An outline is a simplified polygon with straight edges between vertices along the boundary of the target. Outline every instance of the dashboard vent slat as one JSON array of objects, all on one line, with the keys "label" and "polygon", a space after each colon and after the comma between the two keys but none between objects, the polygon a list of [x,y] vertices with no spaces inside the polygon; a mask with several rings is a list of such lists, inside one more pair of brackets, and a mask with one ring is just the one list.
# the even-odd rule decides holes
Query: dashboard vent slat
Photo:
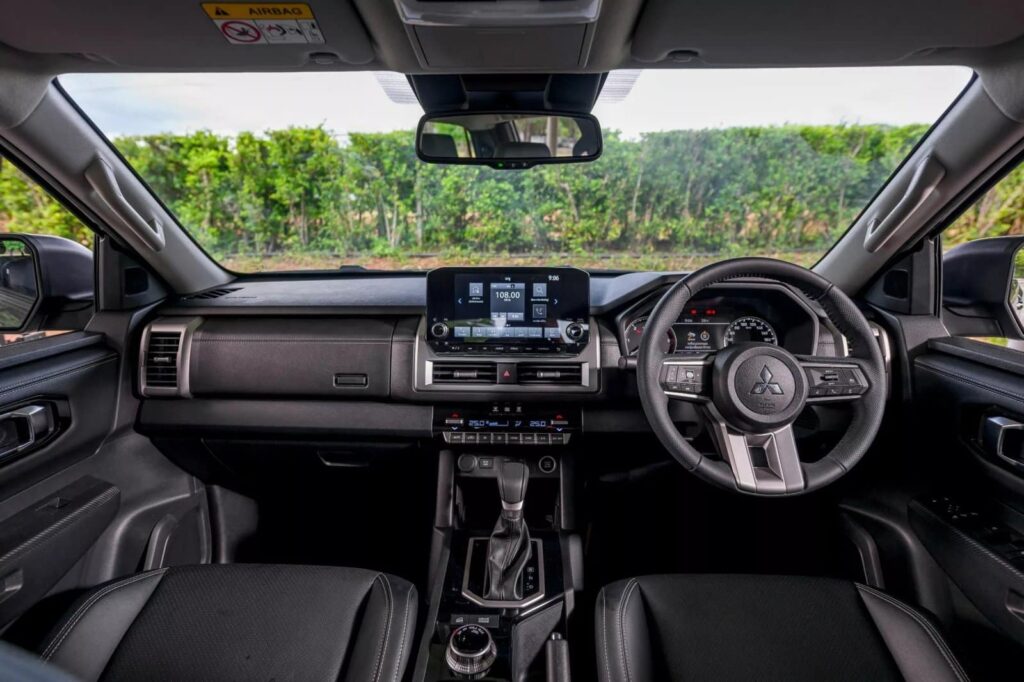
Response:
[{"label": "dashboard vent slat", "polygon": [[206,291],[201,293],[189,295],[182,298],[187,301],[193,300],[206,300],[215,299],[240,290],[240,287],[236,287],[232,288],[228,287],[224,287]]},{"label": "dashboard vent slat", "polygon": [[145,366],[145,381],[147,387],[158,388],[178,388],[178,375],[177,371],[178,359],[181,343],[181,332],[150,332],[146,351]]},{"label": "dashboard vent slat", "polygon": [[443,384],[497,384],[497,370],[496,363],[491,362],[475,363],[455,363],[435,362],[433,366],[432,379],[434,383]]},{"label": "dashboard vent slat", "polygon": [[523,384],[572,385],[577,386],[582,385],[583,380],[582,365],[571,363],[521,363],[518,367],[518,383]]}]

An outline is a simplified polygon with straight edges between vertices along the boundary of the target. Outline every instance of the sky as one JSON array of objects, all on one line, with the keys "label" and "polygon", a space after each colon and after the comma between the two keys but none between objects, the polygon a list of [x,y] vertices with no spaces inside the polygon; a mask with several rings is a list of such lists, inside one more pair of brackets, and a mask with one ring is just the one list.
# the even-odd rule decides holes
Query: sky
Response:
[{"label": "sky", "polygon": [[[880,67],[817,69],[656,70],[640,72],[632,89],[621,101],[599,101],[593,112],[606,129],[617,129],[630,139],[650,131],[759,125],[861,123],[930,123],[937,119],[969,81],[971,71],[960,67]],[[294,126],[323,126],[339,137],[351,132],[380,132],[413,128],[422,112],[418,105],[391,101],[374,73],[159,74],[98,74],[61,76],[60,82],[79,105],[109,137],[166,132],[183,133],[203,129],[226,135]]]}]

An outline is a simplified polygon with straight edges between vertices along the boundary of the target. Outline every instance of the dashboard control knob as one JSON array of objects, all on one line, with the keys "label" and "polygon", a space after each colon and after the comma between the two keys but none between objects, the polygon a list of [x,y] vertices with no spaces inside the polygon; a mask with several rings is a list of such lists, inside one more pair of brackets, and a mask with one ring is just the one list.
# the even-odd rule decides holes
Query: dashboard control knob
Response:
[{"label": "dashboard control knob", "polygon": [[540,459],[538,463],[538,467],[543,474],[552,474],[557,468],[557,461],[551,455],[546,455]]},{"label": "dashboard control knob", "polygon": [[431,335],[436,338],[445,338],[449,333],[449,329],[448,325],[443,322],[436,322],[431,327]]},{"label": "dashboard control knob", "polygon": [[457,628],[452,634],[449,640],[445,656],[448,667],[455,674],[473,679],[485,675],[490,669],[495,661],[497,653],[495,644],[489,631],[484,627],[474,624],[468,624]]},{"label": "dashboard control knob", "polygon": [[583,325],[576,323],[571,323],[565,328],[565,333],[568,338],[574,341],[580,340],[583,336],[585,331]]}]

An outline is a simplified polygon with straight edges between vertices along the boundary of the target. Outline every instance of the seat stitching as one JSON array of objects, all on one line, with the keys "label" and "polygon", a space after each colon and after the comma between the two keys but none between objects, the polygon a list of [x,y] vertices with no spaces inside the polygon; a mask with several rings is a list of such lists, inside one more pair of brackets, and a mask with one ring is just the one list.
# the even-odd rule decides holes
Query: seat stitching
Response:
[{"label": "seat stitching", "polygon": [[412,590],[407,590],[407,592],[403,614],[402,635],[398,654],[392,679],[397,682],[402,665],[402,661],[408,628],[409,604],[411,600]]},{"label": "seat stitching", "polygon": [[383,573],[379,573],[374,580],[380,580],[384,590],[387,613],[385,627],[381,641],[378,645],[378,650],[374,676],[373,678],[374,682],[379,682],[384,656],[388,642],[392,616],[392,596],[389,579]]},{"label": "seat stitching", "polygon": [[859,589],[866,591],[909,615],[925,632],[939,651],[958,680],[962,682],[967,682],[968,678],[964,672],[941,636],[927,620],[913,609],[888,595],[865,585],[858,585]]},{"label": "seat stitching", "polygon": [[48,661],[56,652],[78,623],[99,600],[115,591],[139,581],[165,573],[167,568],[132,576],[107,586],[93,595],[79,607],[71,618],[61,630],[58,635],[47,647],[43,654],[43,659]]},{"label": "seat stitching", "polygon": [[612,678],[611,674],[610,665],[609,649],[607,635],[607,630],[608,614],[606,589],[601,591],[601,596],[603,607],[601,612],[602,636],[602,647],[604,656],[604,660],[607,678],[607,682],[611,682]]},{"label": "seat stitching", "polygon": [[620,649],[623,661],[623,666],[627,682],[632,680],[629,668],[624,631],[624,616],[628,606],[629,601],[638,586],[638,580],[632,579],[627,587],[618,615],[619,627]]}]

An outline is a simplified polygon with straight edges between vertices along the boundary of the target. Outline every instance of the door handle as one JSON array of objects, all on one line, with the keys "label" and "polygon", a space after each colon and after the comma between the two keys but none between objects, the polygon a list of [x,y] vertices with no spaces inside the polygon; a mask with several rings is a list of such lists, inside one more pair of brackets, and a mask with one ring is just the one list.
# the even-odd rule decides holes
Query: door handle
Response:
[{"label": "door handle", "polygon": [[1017,466],[1024,466],[1024,423],[1006,416],[989,416],[983,420],[980,435],[980,442],[982,447],[987,453]]},{"label": "door handle", "polygon": [[29,449],[52,432],[54,427],[54,420],[51,411],[46,405],[30,404],[0,415],[0,460]]}]

